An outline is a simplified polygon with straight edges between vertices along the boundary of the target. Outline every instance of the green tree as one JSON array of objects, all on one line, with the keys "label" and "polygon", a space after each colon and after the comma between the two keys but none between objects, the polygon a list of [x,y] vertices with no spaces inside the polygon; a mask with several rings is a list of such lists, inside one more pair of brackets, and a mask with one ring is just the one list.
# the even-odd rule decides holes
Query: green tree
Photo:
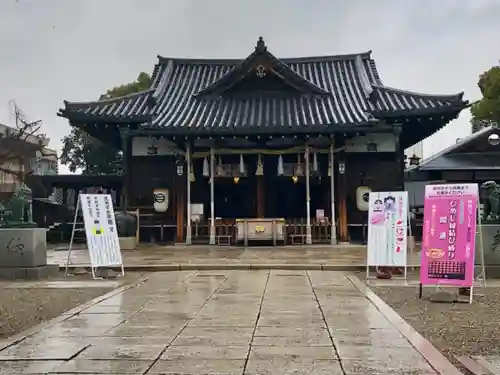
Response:
[{"label": "green tree", "polygon": [[[105,145],[99,140],[89,135],[79,128],[73,127],[68,136],[63,137],[62,141],[63,145],[60,160],[63,165],[67,165],[72,173],[79,169],[86,175],[93,175],[114,174],[119,173],[122,157],[121,151],[109,145]],[[147,73],[141,72],[136,79],[132,82],[111,88],[104,94],[100,96],[99,100],[104,100],[116,98],[146,90],[150,88],[151,84],[151,78]]]},{"label": "green tree", "polygon": [[487,126],[500,124],[500,66],[495,66],[479,76],[478,87],[480,88],[483,98],[472,104],[471,111],[472,116],[471,121],[472,131],[475,132]]}]

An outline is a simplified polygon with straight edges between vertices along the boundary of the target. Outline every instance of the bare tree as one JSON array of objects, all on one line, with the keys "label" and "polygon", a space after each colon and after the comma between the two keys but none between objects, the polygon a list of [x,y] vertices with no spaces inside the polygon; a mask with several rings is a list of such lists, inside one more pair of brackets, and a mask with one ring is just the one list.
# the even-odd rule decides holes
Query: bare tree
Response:
[{"label": "bare tree", "polygon": [[2,126],[0,129],[0,170],[3,174],[12,176],[16,183],[24,183],[29,176],[36,172],[36,167],[40,159],[48,155],[46,147],[48,143],[48,139],[45,134],[41,133],[42,121],[28,121],[24,113],[19,107],[15,101],[11,101],[9,104],[13,116],[15,120],[15,127]]}]

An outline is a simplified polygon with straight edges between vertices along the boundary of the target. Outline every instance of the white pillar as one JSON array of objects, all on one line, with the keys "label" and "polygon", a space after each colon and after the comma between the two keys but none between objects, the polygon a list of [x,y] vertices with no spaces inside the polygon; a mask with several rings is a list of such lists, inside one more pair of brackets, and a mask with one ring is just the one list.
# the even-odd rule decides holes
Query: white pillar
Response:
[{"label": "white pillar", "polygon": [[215,158],[213,146],[210,150],[210,228],[209,245],[215,245],[215,209],[214,194],[215,172]]},{"label": "white pillar", "polygon": [[306,185],[306,244],[312,244],[311,226],[310,215],[311,217],[310,210],[310,178],[309,151],[309,147],[306,143],[305,161]]},{"label": "white pillar", "polygon": [[186,164],[187,166],[186,171],[187,193],[187,225],[186,240],[186,244],[192,244],[192,239],[191,216],[191,182],[190,178],[191,170],[191,153],[190,146],[188,143],[186,146]]},{"label": "white pillar", "polygon": [[331,171],[330,181],[331,189],[330,193],[331,197],[331,244],[333,245],[337,244],[336,228],[335,207],[335,196],[334,177],[335,173],[334,162],[334,141],[333,139],[330,147],[329,162]]}]

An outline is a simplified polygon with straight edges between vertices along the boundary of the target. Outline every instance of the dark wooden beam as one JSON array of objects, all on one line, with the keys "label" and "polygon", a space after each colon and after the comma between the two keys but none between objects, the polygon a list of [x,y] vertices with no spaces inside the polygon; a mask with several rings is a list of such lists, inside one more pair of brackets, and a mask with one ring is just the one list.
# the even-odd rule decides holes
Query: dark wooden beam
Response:
[{"label": "dark wooden beam", "polygon": [[264,218],[265,216],[265,188],[264,177],[262,176],[256,176],[256,192],[257,214],[257,218]]},{"label": "dark wooden beam", "polygon": [[[336,199],[336,206],[338,214],[338,231],[339,241],[344,243],[349,242],[348,224],[347,211],[347,203],[346,199],[347,195],[347,190],[346,169],[347,169],[345,152],[341,150],[336,156],[336,162],[335,166],[333,173],[335,173],[335,181],[337,186]],[[345,167],[342,174],[339,166],[343,163]]]}]

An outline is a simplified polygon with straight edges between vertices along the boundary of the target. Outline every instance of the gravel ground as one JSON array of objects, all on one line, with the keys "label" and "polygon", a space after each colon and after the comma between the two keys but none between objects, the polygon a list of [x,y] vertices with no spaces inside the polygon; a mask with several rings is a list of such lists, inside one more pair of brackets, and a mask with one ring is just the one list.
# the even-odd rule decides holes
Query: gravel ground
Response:
[{"label": "gravel ground", "polygon": [[[49,320],[58,316],[64,312],[111,291],[115,287],[95,287],[81,288],[81,283],[79,288],[45,288],[41,287],[21,288],[5,288],[8,284],[12,285],[12,282],[6,281],[0,281],[0,339],[5,338],[20,332],[44,321]],[[66,277],[59,275],[45,281],[66,281],[70,284],[73,280],[79,282],[86,281],[91,281],[88,275],[78,275],[70,277]],[[135,273],[126,273],[125,277],[116,279],[125,283],[131,283],[138,279],[143,274]],[[92,281],[98,283],[100,281]]]},{"label": "gravel ground", "polygon": [[475,296],[473,304],[463,303],[452,304],[431,302],[424,298],[430,295],[434,290],[424,289],[424,296],[423,300],[418,300],[418,287],[369,287],[394,309],[421,334],[429,340],[451,360],[455,362],[453,355],[496,355],[500,354],[500,297],[500,288],[491,287],[477,291],[485,296]]}]

